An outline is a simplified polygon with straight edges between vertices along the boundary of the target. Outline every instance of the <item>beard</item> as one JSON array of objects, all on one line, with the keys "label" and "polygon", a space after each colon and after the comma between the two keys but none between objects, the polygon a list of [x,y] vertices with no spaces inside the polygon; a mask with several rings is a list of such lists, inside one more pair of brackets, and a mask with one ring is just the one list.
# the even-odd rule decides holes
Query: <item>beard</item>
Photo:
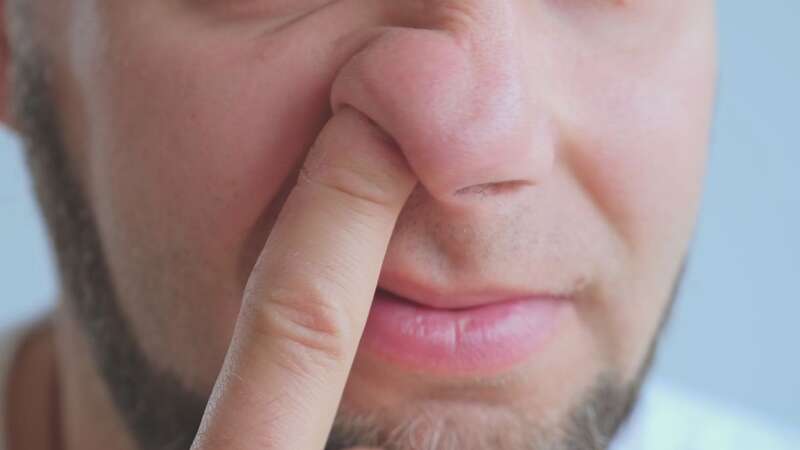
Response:
[{"label": "beard", "polygon": [[[37,196],[54,248],[66,310],[79,324],[90,345],[93,360],[129,433],[142,450],[182,450],[191,447],[209,397],[189,390],[175,373],[157,367],[147,358],[120,307],[119,291],[115,288],[96,222],[66,148],[49,78],[48,57],[34,42],[28,27],[29,1],[14,2],[10,30],[12,49],[12,108],[26,151],[27,162],[34,181]],[[657,341],[674,302],[686,264],[685,260],[673,286],[672,299],[637,377],[628,383],[614,372],[604,373],[577,399],[559,425],[545,429],[536,425],[536,421],[519,414],[502,415],[502,420],[489,426],[477,426],[445,411],[433,412],[411,409],[402,423],[387,425],[379,413],[356,415],[339,411],[325,450],[338,450],[356,446],[379,447],[388,450],[481,449],[514,450],[597,450],[606,448],[634,405],[643,379],[650,367]]]}]

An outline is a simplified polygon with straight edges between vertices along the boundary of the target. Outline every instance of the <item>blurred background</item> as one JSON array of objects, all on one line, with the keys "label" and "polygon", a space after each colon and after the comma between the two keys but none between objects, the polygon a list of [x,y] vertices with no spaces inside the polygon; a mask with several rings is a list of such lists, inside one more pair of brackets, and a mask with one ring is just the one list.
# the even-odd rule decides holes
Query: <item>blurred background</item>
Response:
[{"label": "blurred background", "polygon": [[[800,4],[797,0],[719,1],[721,75],[717,114],[703,209],[689,267],[673,317],[662,342],[653,374],[660,380],[698,392],[711,399],[751,410],[780,425],[800,429],[800,246],[800,31]],[[0,327],[47,307],[55,291],[55,278],[45,232],[34,200],[18,141],[10,133],[0,130],[0,285],[2,289]]]}]

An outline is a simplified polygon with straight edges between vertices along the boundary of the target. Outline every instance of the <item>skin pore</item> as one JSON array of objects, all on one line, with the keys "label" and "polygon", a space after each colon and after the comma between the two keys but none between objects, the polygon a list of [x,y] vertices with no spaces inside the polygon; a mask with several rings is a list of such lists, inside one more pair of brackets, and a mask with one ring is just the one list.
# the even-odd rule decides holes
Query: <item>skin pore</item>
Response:
[{"label": "skin pore", "polygon": [[[56,250],[64,292],[52,329],[61,403],[61,448],[188,448],[230,343],[245,286],[307,153],[338,102],[356,105],[395,140],[420,180],[400,214],[383,265],[382,282],[405,276],[447,289],[454,285],[469,290],[488,284],[571,294],[572,306],[546,350],[501,376],[444,377],[397,368],[363,352],[356,356],[328,448],[373,444],[400,450],[412,448],[584,449],[604,446],[628,410],[670,304],[694,226],[702,183],[716,71],[712,1],[459,1],[110,0],[7,3],[14,122],[24,139],[39,198]],[[450,60],[441,36],[464,41],[470,58]],[[459,186],[451,166],[473,175],[473,186]],[[483,185],[498,178],[526,180],[522,185]],[[485,155],[504,155],[494,166],[483,161]]]}]

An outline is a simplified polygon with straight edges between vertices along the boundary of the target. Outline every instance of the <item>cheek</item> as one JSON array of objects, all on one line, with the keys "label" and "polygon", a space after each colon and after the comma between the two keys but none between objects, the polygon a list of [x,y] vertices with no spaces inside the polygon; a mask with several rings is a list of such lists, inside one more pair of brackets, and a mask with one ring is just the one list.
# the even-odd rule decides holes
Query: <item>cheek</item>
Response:
[{"label": "cheek", "polygon": [[181,29],[173,19],[164,32],[137,32],[135,24],[124,24],[132,29],[118,32],[127,39],[108,51],[124,59],[108,66],[97,80],[90,80],[95,87],[90,98],[97,99],[97,113],[92,122],[97,141],[91,159],[93,191],[99,207],[121,211],[137,211],[129,220],[141,222],[134,231],[149,234],[138,241],[162,241],[169,248],[185,245],[182,251],[204,258],[203,264],[216,265],[219,259],[231,258],[269,210],[269,205],[302,158],[323,122],[327,104],[327,73],[310,60],[296,57],[303,51],[270,51],[273,47],[233,34],[220,35],[203,30]]},{"label": "cheek", "polygon": [[[98,69],[84,73],[76,59],[70,69],[75,74],[87,109],[84,161],[87,186],[123,306],[148,354],[163,356],[163,346],[178,349],[162,364],[196,378],[188,382],[199,387],[212,380],[225,349],[246,279],[277,209],[269,207],[280,195],[327,117],[328,87],[335,66],[321,67],[313,48],[302,49],[303,41],[270,43],[232,34],[217,34],[178,26],[172,17],[161,26],[121,21],[105,25],[123,39],[108,38],[108,47],[84,56],[82,62]],[[194,343],[197,335],[209,336],[201,352]]]},{"label": "cheek", "polygon": [[612,94],[598,99],[587,109],[592,118],[571,145],[573,166],[579,179],[592,194],[598,206],[630,245],[634,254],[655,241],[667,241],[674,247],[675,239],[685,235],[695,218],[706,157],[708,118],[696,113],[698,109],[705,110],[705,105],[674,104],[676,101],[697,102],[689,95],[679,100],[680,92],[670,91],[662,96],[659,91],[667,86],[653,87],[629,85],[600,88],[614,90],[619,96]]},{"label": "cheek", "polygon": [[565,145],[565,156],[576,180],[591,197],[594,204],[626,245],[628,252],[624,274],[609,277],[602,303],[594,317],[603,317],[603,323],[595,324],[610,345],[609,351],[616,367],[625,367],[628,374],[635,373],[650,346],[652,337],[671,297],[672,287],[693,231],[699,204],[707,151],[715,68],[711,47],[702,51],[686,52],[681,47],[659,57],[658,65],[647,59],[596,58],[588,70],[577,71],[567,81],[575,93]]},{"label": "cheek", "polygon": [[600,62],[591,63],[591,70],[577,70],[567,82],[575,93],[572,107],[576,112],[569,120],[571,129],[567,133],[567,155],[576,177],[592,195],[598,207],[628,243],[633,255],[651,252],[653,245],[675,248],[683,247],[680,242],[687,239],[696,217],[707,153],[715,67],[712,47],[689,50],[677,44],[661,55],[619,58],[594,55]]},{"label": "cheek", "polygon": [[[105,173],[113,178],[112,196],[126,209],[133,210],[151,223],[141,228],[147,230],[160,229],[170,236],[148,236],[157,239],[168,239],[171,245],[187,242],[200,243],[205,247],[190,250],[206,252],[215,257],[230,256],[231,250],[243,247],[236,241],[250,233],[294,167],[302,158],[321,121],[325,103],[319,79],[290,79],[286,73],[311,73],[302,67],[303,61],[284,62],[275,57],[275,68],[250,58],[245,48],[211,44],[194,47],[183,42],[168,43],[144,41],[131,54],[132,64],[142,69],[113,71],[109,80],[110,96],[106,145],[93,161],[97,167],[95,181]],[[92,192],[104,192],[96,185]]]}]

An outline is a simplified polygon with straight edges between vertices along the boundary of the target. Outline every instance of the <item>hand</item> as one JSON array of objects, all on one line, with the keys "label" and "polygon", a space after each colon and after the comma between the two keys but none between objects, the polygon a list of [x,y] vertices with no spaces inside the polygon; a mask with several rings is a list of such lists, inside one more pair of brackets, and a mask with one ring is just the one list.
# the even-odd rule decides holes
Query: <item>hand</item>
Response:
[{"label": "hand", "polygon": [[289,196],[248,280],[241,310],[223,366],[215,385],[192,450],[322,450],[326,443],[367,317],[389,241],[399,213],[417,181],[399,150],[366,116],[346,106],[335,113],[320,134],[306,159],[297,184]]}]

